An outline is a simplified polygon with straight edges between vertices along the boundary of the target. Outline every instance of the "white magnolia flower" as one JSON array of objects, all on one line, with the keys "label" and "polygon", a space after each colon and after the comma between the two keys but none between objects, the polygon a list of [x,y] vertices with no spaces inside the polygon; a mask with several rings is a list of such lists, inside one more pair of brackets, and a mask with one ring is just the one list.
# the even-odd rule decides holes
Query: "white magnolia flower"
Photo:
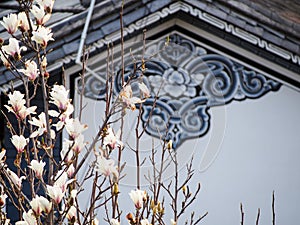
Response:
[{"label": "white magnolia flower", "polygon": [[0,21],[0,22],[5,29],[6,29],[9,34],[13,34],[17,31],[18,25],[18,19],[16,14],[12,13],[7,16],[8,17],[3,17],[3,21]]},{"label": "white magnolia flower", "polygon": [[135,205],[136,208],[138,209],[142,208],[144,202],[147,198],[147,196],[146,191],[142,191],[142,190],[137,189],[135,190],[131,190],[131,192],[129,194],[132,200]]},{"label": "white magnolia flower", "polygon": [[28,167],[30,168],[34,171],[37,178],[40,179],[42,178],[44,167],[46,164],[45,162],[41,161],[40,162],[36,160],[32,160],[31,163],[32,164]]},{"label": "white magnolia flower", "polygon": [[66,90],[64,86],[62,85],[54,85],[50,93],[50,99],[53,100],[49,102],[52,103],[56,105],[61,111],[65,111],[66,110],[69,103],[70,103],[70,99],[68,98],[69,92],[69,90]]},{"label": "white magnolia flower", "polygon": [[[27,16],[25,12],[20,12],[18,15],[18,24],[19,28],[22,32],[26,32],[27,31],[30,29],[30,24],[32,25],[33,27],[33,25],[30,19],[28,20]],[[30,23],[29,25],[29,20],[30,22]]]},{"label": "white magnolia flower", "polygon": [[38,25],[42,25],[44,24],[50,19],[51,15],[51,14],[45,12],[44,8],[40,6],[33,5],[31,10],[30,10],[31,12],[34,16]]},{"label": "white magnolia flower", "polygon": [[18,221],[14,224],[17,225],[27,225],[29,224],[25,221]]},{"label": "white magnolia flower", "polygon": [[120,222],[116,219],[111,219],[110,224],[111,225],[120,225]]},{"label": "white magnolia flower", "polygon": [[39,75],[39,71],[37,67],[37,63],[36,65],[35,61],[29,61],[29,60],[25,62],[25,69],[21,69],[17,71],[24,73],[23,74],[28,77],[30,81],[34,81]]},{"label": "white magnolia flower", "polygon": [[18,175],[9,169],[7,169],[7,172],[11,181],[12,181],[14,185],[20,189],[21,189],[22,184],[22,180],[23,180],[27,177],[23,176],[19,177]]},{"label": "white magnolia flower", "polygon": [[[108,127],[106,131],[106,133],[103,140],[103,144],[104,146],[108,146],[112,149],[114,149],[116,147],[123,146],[123,143],[118,139],[114,133],[112,128],[110,127]],[[118,131],[117,136],[120,136],[120,134]]]},{"label": "white magnolia flower", "polygon": [[23,135],[17,136],[19,135],[13,135],[11,139],[12,144],[14,145],[17,150],[18,153],[20,153],[24,151],[24,149],[28,142],[28,138],[27,140]]},{"label": "white magnolia flower", "polygon": [[27,212],[23,212],[23,218],[27,225],[36,225],[38,224],[36,218],[32,209],[31,209],[26,213]]},{"label": "white magnolia flower", "polygon": [[92,225],[99,225],[99,220],[96,218],[95,217],[92,221]]},{"label": "white magnolia flower", "polygon": [[126,106],[127,107],[131,109],[131,110],[135,110],[136,108],[135,104],[141,103],[143,102],[140,98],[132,96],[132,90],[130,84],[126,85],[120,93],[120,97],[122,101]]},{"label": "white magnolia flower", "polygon": [[84,131],[87,129],[87,125],[83,124],[81,124],[78,118],[73,119],[73,118],[71,119],[67,119],[66,122],[66,129],[71,138],[75,139],[77,137]]},{"label": "white magnolia flower", "polygon": [[9,69],[11,68],[11,65],[7,58],[8,58],[8,56],[6,53],[5,55],[0,52],[0,58],[4,66]]},{"label": "white magnolia flower", "polygon": [[73,147],[72,148],[73,152],[76,152],[74,153],[79,154],[86,144],[84,141],[84,135],[80,134],[79,136],[75,138]]},{"label": "white magnolia flower", "polygon": [[39,199],[39,203],[41,206],[42,211],[48,214],[51,210],[52,208],[52,202],[51,202],[46,198],[42,196],[39,196],[38,201]]},{"label": "white magnolia flower", "polygon": [[140,221],[141,225],[150,225],[150,221],[149,223],[148,219],[143,219]]},{"label": "white magnolia flower", "polygon": [[66,190],[68,185],[74,181],[74,179],[68,179],[68,175],[66,171],[63,169],[61,170],[59,170],[55,178],[55,181],[54,186],[60,187],[64,193]]},{"label": "white magnolia flower", "polygon": [[71,162],[72,158],[74,155],[73,151],[70,149],[73,144],[73,141],[72,141],[65,139],[63,143],[63,145],[62,149],[60,153],[61,159],[65,161],[64,162],[68,163]]},{"label": "white magnolia flower", "polygon": [[[46,125],[46,116],[44,112],[43,112],[38,116],[38,120],[37,118],[32,118],[32,120],[27,122],[37,127],[37,131],[36,129],[30,136],[30,138],[32,138],[43,135],[47,130]],[[51,129],[50,132],[51,138],[53,139],[55,138],[55,134],[54,130]]]},{"label": "white magnolia flower", "polygon": [[46,70],[47,65],[48,63],[47,62],[47,58],[44,54],[44,56],[42,56],[42,60],[41,65],[44,70]]},{"label": "white magnolia flower", "polygon": [[58,117],[59,121],[55,124],[52,125],[55,126],[57,131],[61,130],[65,124],[67,119],[69,119],[73,112],[74,112],[74,108],[72,104],[70,103],[69,103],[66,110],[62,113],[60,113],[55,110],[49,110],[49,115],[53,117]]},{"label": "white magnolia flower", "polygon": [[72,164],[71,164],[68,169],[67,172],[68,178],[72,178],[75,171],[74,165]]},{"label": "white magnolia flower", "polygon": [[47,185],[47,192],[50,198],[57,204],[59,204],[64,196],[65,194],[65,192],[58,186],[53,185],[55,186],[53,186]]},{"label": "white magnolia flower", "polygon": [[6,151],[5,149],[2,149],[0,153],[0,165],[5,161],[5,157]]},{"label": "white magnolia flower", "polygon": [[49,41],[51,40],[53,41],[54,39],[52,38],[53,34],[51,31],[51,29],[47,27],[39,26],[37,30],[32,32],[33,35],[31,39],[42,46],[42,48],[46,48]]},{"label": "white magnolia flower", "polygon": [[29,115],[32,114],[36,114],[35,110],[37,109],[37,106],[32,106],[28,108],[24,106],[23,106],[19,112],[18,111],[17,117],[18,117],[23,120]]},{"label": "white magnolia flower", "polygon": [[26,102],[24,98],[24,94],[18,91],[14,91],[13,93],[9,93],[8,95],[9,99],[8,104],[10,105],[5,105],[9,112],[13,112],[17,117],[23,120],[30,114],[35,114],[36,106],[28,107],[30,108],[25,107],[25,104]]},{"label": "white magnolia flower", "polygon": [[100,154],[97,158],[97,160],[95,166],[95,170],[101,173],[102,174],[107,177],[107,176],[114,175],[114,177],[118,178],[118,174],[119,176],[117,169],[114,165],[114,160],[110,159],[107,159],[101,155]]},{"label": "white magnolia flower", "polygon": [[15,114],[19,114],[18,113],[24,106],[26,102],[24,98],[24,94],[23,94],[19,91],[14,91],[13,93],[9,93],[8,95],[9,99],[8,104],[11,106],[6,106],[6,108],[10,111],[14,112]]},{"label": "white magnolia flower", "polygon": [[36,1],[42,9],[43,7],[44,9],[47,13],[51,13],[53,8],[54,2],[54,0],[36,0]]},{"label": "white magnolia flower", "polygon": [[176,225],[177,224],[175,220],[174,222],[174,219],[171,219],[171,225]]},{"label": "white magnolia flower", "polygon": [[6,192],[2,192],[0,195],[0,205],[1,209],[3,205],[4,206],[6,204],[6,200],[7,196],[5,193]]},{"label": "white magnolia flower", "polygon": [[14,59],[19,60],[21,59],[21,51],[25,51],[28,49],[24,46],[20,47],[19,45],[19,41],[17,39],[13,38],[9,38],[9,44],[7,45],[3,45],[2,50],[8,55],[12,56]]},{"label": "white magnolia flower", "polygon": [[38,195],[30,201],[30,205],[35,214],[39,216],[40,214],[41,216],[42,211],[41,206],[40,206],[38,198],[39,197]]},{"label": "white magnolia flower", "polygon": [[139,88],[142,93],[144,97],[145,98],[149,98],[150,96],[150,92],[147,86],[143,83],[139,83]]},{"label": "white magnolia flower", "polygon": [[[2,218],[2,224],[5,225],[10,225],[11,223],[10,224],[10,219],[6,218]],[[16,224],[17,224],[17,223],[16,222]]]},{"label": "white magnolia flower", "polygon": [[69,209],[66,216],[68,220],[72,220],[73,218],[76,219],[77,217],[77,211],[76,207],[72,205]]},{"label": "white magnolia flower", "polygon": [[76,189],[72,189],[74,190],[71,190],[71,195],[70,193],[71,198],[75,199],[77,197],[78,191]]}]

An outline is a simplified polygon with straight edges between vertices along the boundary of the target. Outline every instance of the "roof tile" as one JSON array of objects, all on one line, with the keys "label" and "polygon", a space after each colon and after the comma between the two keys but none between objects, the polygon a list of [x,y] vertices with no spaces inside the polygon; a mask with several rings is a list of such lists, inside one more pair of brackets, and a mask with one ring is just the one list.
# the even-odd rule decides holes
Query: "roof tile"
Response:
[{"label": "roof tile", "polygon": [[271,18],[272,12],[270,9],[271,8],[262,7],[262,5],[258,4],[255,2],[251,2],[251,8],[252,8],[257,11],[270,18]]},{"label": "roof tile", "polygon": [[300,53],[299,49],[299,45],[290,41],[286,39],[282,41],[282,46],[287,49],[291,51],[297,52],[298,54]]},{"label": "roof tile", "polygon": [[278,37],[278,36],[271,33],[265,30],[263,33],[263,38],[277,45],[281,45],[282,42],[282,38]]},{"label": "roof tile", "polygon": [[225,20],[227,18],[228,14],[224,12],[217,8],[213,7],[207,7],[206,10],[207,12],[220,18]]},{"label": "roof tile", "polygon": [[47,54],[47,61],[50,63],[55,61],[60,58],[63,58],[65,56],[64,51],[62,48],[58,48],[60,49],[57,49]]},{"label": "roof tile", "polygon": [[290,26],[294,25],[293,24],[293,22],[288,20],[284,17],[280,15],[280,14],[276,12],[272,12],[271,17],[273,20],[278,22],[283,25]]},{"label": "roof tile", "polygon": [[149,11],[146,7],[142,7],[142,8],[137,9],[123,16],[123,20],[125,24],[126,25],[127,25],[136,21],[139,19],[140,19],[145,16],[149,13]]},{"label": "roof tile", "polygon": [[186,2],[193,5],[201,10],[206,10],[206,9],[208,6],[209,5],[205,2],[199,1],[195,1],[185,0]]},{"label": "roof tile", "polygon": [[96,31],[88,33],[87,36],[85,43],[85,44],[89,45],[98,40],[104,37],[104,35],[103,31],[99,30],[96,30]]},{"label": "roof tile", "polygon": [[154,12],[164,7],[170,3],[171,3],[171,0],[161,0],[159,1],[153,1],[147,4],[148,9],[149,7],[150,12]]},{"label": "roof tile", "polygon": [[118,30],[120,30],[120,22],[119,20],[115,20],[107,24],[105,24],[105,25],[101,27],[102,32],[103,30],[104,35],[107,35],[112,33]]},{"label": "roof tile", "polygon": [[238,18],[236,16],[228,15],[227,20],[233,24],[234,24],[242,28],[244,28],[246,26],[246,22],[245,21]]},{"label": "roof tile", "polygon": [[245,30],[252,33],[253,34],[257,34],[255,35],[261,36],[263,35],[264,29],[260,27],[254,26],[247,24],[245,27],[244,26]]},{"label": "roof tile", "polygon": [[63,50],[66,55],[68,55],[77,51],[79,47],[80,40],[78,39],[74,41],[66,44],[64,45],[63,46]]}]

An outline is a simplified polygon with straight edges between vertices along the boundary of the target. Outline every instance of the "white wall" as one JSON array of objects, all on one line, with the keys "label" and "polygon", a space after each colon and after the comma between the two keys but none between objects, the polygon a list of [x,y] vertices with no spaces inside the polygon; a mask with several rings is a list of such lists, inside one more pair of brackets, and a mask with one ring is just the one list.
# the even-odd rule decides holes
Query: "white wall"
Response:
[{"label": "white wall", "polygon": [[[244,204],[245,218],[245,225],[255,224],[257,208],[261,208],[260,224],[272,224],[271,204],[273,189],[275,193],[276,224],[282,224],[286,225],[293,224],[298,220],[298,212],[300,200],[300,141],[299,137],[300,133],[300,93],[284,86],[277,92],[269,93],[257,100],[246,100],[242,102],[233,102],[223,107],[210,108],[212,126],[207,135],[197,140],[186,141],[178,150],[182,165],[190,159],[191,155],[195,154],[196,173],[193,181],[195,185],[199,180],[203,187],[193,208],[201,214],[208,211],[208,216],[199,224],[210,225],[240,225],[240,202]],[[98,126],[95,121],[101,120],[104,103],[97,103],[85,98],[87,105],[83,115],[90,128],[85,134],[90,137],[95,134]],[[125,200],[129,198],[127,192],[135,182],[131,178],[135,176],[129,173],[135,173],[132,154],[128,150],[127,162],[129,166],[127,171],[128,179],[123,181],[122,194]],[[74,105],[78,106],[78,96],[75,96]],[[131,130],[132,123],[128,122],[126,126]],[[144,143],[151,142],[151,138],[146,138]],[[146,147],[143,154],[150,153]],[[130,133],[128,133],[128,139],[130,143]]]}]

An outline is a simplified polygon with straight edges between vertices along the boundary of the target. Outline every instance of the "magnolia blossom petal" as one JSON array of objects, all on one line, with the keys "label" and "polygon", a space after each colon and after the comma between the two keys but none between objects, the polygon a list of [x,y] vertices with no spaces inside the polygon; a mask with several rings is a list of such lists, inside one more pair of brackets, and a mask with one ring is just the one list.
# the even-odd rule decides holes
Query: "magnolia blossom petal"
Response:
[{"label": "magnolia blossom petal", "polygon": [[6,54],[2,54],[0,51],[0,58],[4,66],[9,69],[11,68],[11,64],[8,60],[8,55]]},{"label": "magnolia blossom petal", "polygon": [[144,97],[145,98],[149,98],[150,96],[150,92],[147,86],[143,83],[139,83],[139,88],[141,91]]},{"label": "magnolia blossom petal", "polygon": [[36,20],[38,25],[42,25],[44,24],[50,19],[51,15],[51,14],[46,13],[43,7],[39,6],[33,5],[31,10],[30,10],[31,12],[34,16]]},{"label": "magnolia blossom petal", "polygon": [[55,117],[59,117],[60,113],[55,110],[49,110],[48,113],[50,116]]},{"label": "magnolia blossom petal", "polygon": [[56,105],[60,110],[64,111],[66,110],[69,103],[70,103],[70,99],[68,97],[69,93],[68,89],[67,91],[63,85],[54,85],[51,92],[50,93],[50,99],[53,100],[49,102],[52,103]]},{"label": "magnolia blossom petal", "polygon": [[25,12],[20,12],[18,15],[18,26],[21,31],[21,32],[25,32],[29,30],[30,28],[30,23],[31,25],[34,29],[33,25],[34,26],[30,18],[27,18],[27,16]]},{"label": "magnolia blossom petal", "polygon": [[2,151],[1,149],[0,156],[0,163],[3,163],[5,161],[5,157],[6,151],[4,148]]},{"label": "magnolia blossom petal", "polygon": [[[31,121],[28,121],[29,123],[37,127],[37,131],[36,129],[30,136],[32,138],[43,135],[46,131],[47,133],[46,122],[46,116],[44,112],[43,112],[38,115],[38,119],[33,117]],[[51,129],[50,131],[50,135],[52,139],[55,139],[55,131]]]},{"label": "magnolia blossom petal", "polygon": [[0,22],[5,29],[6,29],[9,34],[13,34],[17,31],[18,23],[18,19],[16,14],[12,13],[13,14],[9,14],[7,17],[3,17],[3,23],[1,20]]},{"label": "magnolia blossom petal", "polygon": [[79,120],[78,118],[72,119],[74,118],[66,120],[66,129],[68,133],[71,137],[71,138],[75,139],[77,137],[84,131],[87,129],[87,125],[86,124],[82,124]]},{"label": "magnolia blossom petal", "polygon": [[24,46],[20,47],[19,45],[19,41],[17,39],[13,38],[9,38],[9,44],[7,45],[2,46],[2,48],[6,54],[12,56],[14,59],[19,60],[21,59],[21,51],[25,51],[28,49]]},{"label": "magnolia blossom petal", "polygon": [[142,208],[143,204],[147,197],[147,196],[146,192],[138,189],[134,190],[131,190],[130,194],[129,192],[130,197],[135,205],[136,208],[138,209]]},{"label": "magnolia blossom petal", "polygon": [[65,139],[63,143],[63,146],[61,151],[60,152],[61,159],[63,160],[67,163],[71,162],[73,155],[74,155],[72,150],[70,149],[73,144],[73,141],[72,141]]},{"label": "magnolia blossom petal", "polygon": [[52,38],[53,34],[50,28],[42,27],[44,26],[39,26],[37,30],[32,32],[33,35],[31,39],[37,43],[38,44],[39,44],[44,48],[46,48],[49,41],[53,41],[54,39]]},{"label": "magnolia blossom petal", "polygon": [[47,185],[47,192],[50,197],[51,198],[52,198],[55,203],[58,204],[59,204],[64,196],[65,192],[63,192],[61,188],[57,186],[53,186]]},{"label": "magnolia blossom petal", "polygon": [[97,158],[97,160],[95,166],[95,170],[99,172],[103,175],[106,176],[110,176],[111,174],[116,178],[120,177],[117,169],[114,165],[114,160],[110,159],[107,159],[101,155],[100,154]]},{"label": "magnolia blossom petal", "polygon": [[27,76],[30,81],[34,81],[39,75],[39,71],[37,67],[37,64],[33,61],[26,61],[25,64],[25,69],[22,69],[18,70],[18,71],[23,73],[26,77]]},{"label": "magnolia blossom petal", "polygon": [[19,91],[14,91],[13,93],[9,93],[8,95],[9,99],[8,104],[12,107],[6,106],[8,109],[8,110],[13,112],[17,115],[19,111],[23,108],[26,102],[24,98],[24,94],[23,94]]},{"label": "magnolia blossom petal", "polygon": [[45,11],[45,12],[50,13],[52,12],[52,9],[54,4],[54,0],[36,0],[36,1],[42,9],[43,7]]},{"label": "magnolia blossom petal", "polygon": [[5,193],[6,192],[2,192],[0,195],[0,205],[1,209],[3,205],[4,206],[6,204],[6,200],[7,196]]},{"label": "magnolia blossom petal", "polygon": [[73,147],[72,148],[73,151],[77,154],[79,154],[86,144],[84,141],[84,135],[80,134],[79,136],[75,138]]},{"label": "magnolia blossom petal", "polygon": [[65,191],[66,190],[68,185],[74,181],[74,179],[68,179],[68,175],[66,171],[63,169],[59,171],[58,172],[55,178],[56,182],[55,180],[54,186],[60,187],[61,188],[64,193]]},{"label": "magnolia blossom petal", "polygon": [[30,168],[34,171],[37,178],[40,179],[42,178],[44,167],[46,164],[45,162],[41,161],[40,162],[36,160],[32,160],[31,163],[32,164],[28,167]]},{"label": "magnolia blossom petal", "polygon": [[24,151],[24,149],[28,142],[28,138],[27,140],[23,135],[17,136],[19,135],[13,135],[11,139],[12,144],[14,145],[17,150],[18,153],[20,153]]},{"label": "magnolia blossom petal", "polygon": [[116,219],[111,219],[110,224],[111,225],[120,225],[120,222]]},{"label": "magnolia blossom petal", "polygon": [[7,172],[11,181],[12,181],[14,185],[20,189],[22,185],[22,180],[23,180],[27,177],[23,176],[19,177],[18,175],[9,169],[7,169]]},{"label": "magnolia blossom petal", "polygon": [[38,200],[42,211],[48,214],[51,210],[52,206],[52,202],[51,202],[46,198],[42,196],[38,196]]},{"label": "magnolia blossom petal", "polygon": [[143,219],[140,221],[141,225],[150,225],[150,221],[149,223],[148,219]]},{"label": "magnolia blossom petal", "polygon": [[117,147],[122,147],[123,145],[123,143],[116,137],[119,136],[120,136],[120,129],[117,134],[118,135],[115,135],[112,128],[110,127],[108,127],[103,140],[103,144],[104,146],[108,146],[112,149],[116,148]]},{"label": "magnolia blossom petal", "polygon": [[31,209],[34,211],[35,215],[39,215],[37,216],[41,215],[42,211],[41,207],[39,203],[38,196],[34,197],[36,198],[33,198],[30,202]]},{"label": "magnolia blossom petal", "polygon": [[76,207],[72,205],[69,209],[67,213],[67,215],[66,215],[68,220],[76,219],[77,217],[77,211]]},{"label": "magnolia blossom petal", "polygon": [[33,211],[31,208],[27,213],[25,212],[23,212],[23,217],[24,221],[28,224],[26,225],[37,225],[37,221]]}]

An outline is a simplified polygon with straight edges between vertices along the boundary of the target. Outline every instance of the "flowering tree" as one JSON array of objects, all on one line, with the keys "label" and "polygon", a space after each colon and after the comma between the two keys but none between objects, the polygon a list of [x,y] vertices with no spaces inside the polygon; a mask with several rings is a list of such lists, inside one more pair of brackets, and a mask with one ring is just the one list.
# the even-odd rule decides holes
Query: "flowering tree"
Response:
[{"label": "flowering tree", "polygon": [[[49,42],[54,41],[52,31],[44,24],[50,19],[54,0],[33,0],[29,1],[19,1],[21,11],[17,14],[13,13],[7,16],[0,22],[11,36],[8,41],[1,40],[0,51],[1,61],[23,85],[23,91],[13,89],[7,94],[8,100],[4,114],[11,136],[10,140],[16,151],[14,165],[7,165],[6,160],[6,152],[4,148],[0,154],[1,188],[0,198],[1,210],[1,224],[10,224],[10,219],[5,210],[6,201],[10,201],[19,212],[18,225],[27,224],[98,224],[102,219],[105,223],[113,225],[120,224],[121,219],[127,219],[131,225],[162,224],[176,224],[196,198],[200,190],[200,183],[195,189],[194,194],[190,190],[188,184],[193,175],[192,160],[186,167],[186,178],[180,180],[177,155],[173,150],[171,141],[161,140],[161,151],[152,149],[148,159],[140,159],[140,140],[146,129],[140,125],[142,104],[151,95],[148,89],[140,77],[131,76],[125,83],[124,77],[122,81],[123,88],[117,96],[113,95],[113,74],[107,74],[106,99],[105,117],[99,130],[90,144],[85,141],[84,132],[89,127],[81,122],[81,116],[74,115],[74,107],[65,86],[58,84],[50,85],[48,79],[50,75],[47,71],[47,46]],[[133,201],[134,211],[130,212],[120,200],[119,183],[123,176],[122,171],[125,165],[121,158],[127,145],[122,142],[124,115],[133,111],[138,111],[138,116],[136,120],[136,146],[133,150],[136,156],[136,176],[137,184],[127,197]],[[149,182],[148,190],[141,190],[140,181],[141,177],[140,170],[144,160],[149,160],[152,166],[153,173],[146,177]],[[64,130],[68,135],[68,139],[63,140],[59,159],[55,158],[53,153],[55,144]],[[174,170],[174,180],[166,184],[162,178],[164,172],[170,164]],[[39,109],[33,102],[37,95],[37,89],[42,89],[43,103],[43,108]],[[204,216],[195,218],[195,213],[191,212],[186,219],[186,224],[198,224]],[[81,170],[87,156],[94,155],[94,161],[90,166],[88,171]],[[89,204],[86,208],[82,206],[78,200],[79,195],[88,196]],[[134,96],[132,89],[132,83],[137,83],[140,91],[140,95]],[[88,180],[92,180],[92,188],[88,190],[83,188],[83,183]],[[146,65],[143,58],[137,69],[143,74]],[[112,125],[121,120],[119,132],[115,132]],[[17,122],[15,127],[7,114],[12,114]],[[173,215],[165,215],[165,207],[169,207]],[[101,209],[105,218],[100,218],[96,211]],[[77,179],[78,173],[85,174],[82,181]],[[24,188],[25,184],[30,189],[30,193],[25,193]],[[112,154],[117,156],[117,163],[111,158]],[[84,82],[84,67],[81,75]],[[29,56],[25,52],[34,53]]]}]

